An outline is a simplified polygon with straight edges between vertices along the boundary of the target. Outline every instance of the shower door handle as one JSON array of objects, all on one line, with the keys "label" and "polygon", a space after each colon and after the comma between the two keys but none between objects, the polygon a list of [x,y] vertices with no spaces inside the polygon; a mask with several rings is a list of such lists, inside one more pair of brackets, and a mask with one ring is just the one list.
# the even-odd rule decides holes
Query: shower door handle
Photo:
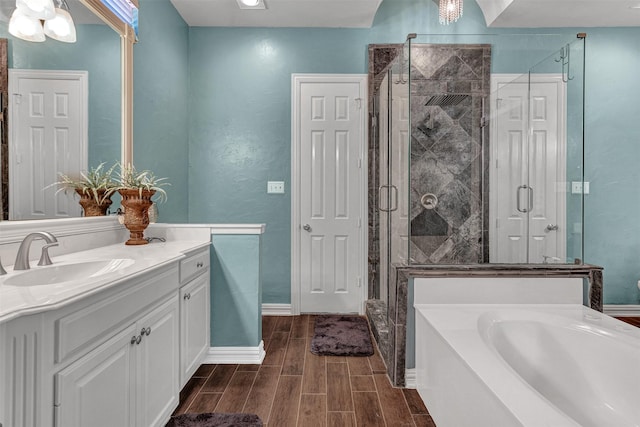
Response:
[{"label": "shower door handle", "polygon": [[521,205],[521,190],[525,190],[529,187],[525,185],[521,185],[517,187],[516,194],[516,201],[517,205],[516,208],[519,212],[523,213],[527,213],[528,212],[527,208],[522,208]]},{"label": "shower door handle", "polygon": [[[517,187],[516,196],[517,200],[517,205],[516,207],[519,212],[524,213],[530,212],[533,208],[533,190],[530,186],[526,185],[522,185]],[[528,193],[527,206],[523,208],[521,206],[521,190],[527,190]]]},{"label": "shower door handle", "polygon": [[396,186],[395,185],[391,185],[389,186],[393,191],[393,195],[394,195],[392,207],[388,210],[391,211],[396,211],[398,208],[398,190]]}]

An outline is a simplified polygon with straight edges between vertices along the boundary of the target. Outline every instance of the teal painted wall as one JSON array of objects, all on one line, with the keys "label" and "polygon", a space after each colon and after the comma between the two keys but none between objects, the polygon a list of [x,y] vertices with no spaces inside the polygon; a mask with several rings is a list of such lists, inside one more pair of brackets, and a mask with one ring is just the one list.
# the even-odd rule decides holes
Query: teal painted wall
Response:
[{"label": "teal painted wall", "polygon": [[585,261],[604,266],[604,303],[609,304],[640,304],[640,293],[636,285],[640,277],[640,222],[637,217],[640,210],[640,169],[638,165],[640,158],[640,28],[621,28],[617,29],[589,29],[587,44],[586,138],[585,145],[585,179],[590,182],[590,194],[585,196]]},{"label": "teal painted wall", "polygon": [[261,235],[212,235],[211,265],[211,347],[227,346],[236,347],[257,347],[262,339],[261,300],[260,261],[261,241]]},{"label": "teal painted wall", "polygon": [[89,143],[88,158],[89,167],[96,166],[103,161],[110,165],[120,159],[121,122],[120,115],[120,38],[113,30],[103,25],[76,25],[77,42],[72,44],[64,43],[47,38],[45,42],[39,43],[28,42],[11,36],[7,31],[8,22],[3,19],[0,23],[0,37],[8,39],[9,56],[8,61],[9,68],[60,70],[79,70],[88,71],[89,107],[88,139]]},{"label": "teal painted wall", "polygon": [[139,170],[146,169],[152,170],[158,177],[166,177],[171,186],[165,187],[168,197],[166,202],[159,205],[159,221],[164,222],[183,223],[188,221],[188,172],[189,168],[188,157],[188,118],[189,80],[188,67],[189,37],[187,25],[168,0],[140,0],[139,42],[134,47],[134,164]]},{"label": "teal painted wall", "polygon": [[[632,118],[637,117],[640,82],[631,75],[638,69],[640,28],[605,29],[577,28],[549,29],[487,29],[482,15],[474,1],[466,2],[464,15],[458,24],[447,27],[437,24],[436,5],[430,1],[385,1],[381,4],[372,29],[221,28],[191,28],[189,36],[190,92],[190,183],[207,182],[206,188],[190,185],[189,218],[190,222],[263,222],[267,224],[265,236],[264,303],[290,303],[290,138],[290,73],[367,73],[367,44],[403,42],[408,32],[438,33],[443,42],[469,42],[469,37],[461,34],[482,34],[476,42],[498,39],[487,34],[520,33],[522,37],[502,37],[494,45],[493,72],[524,72],[528,66],[542,60],[554,49],[575,38],[576,32],[587,31],[587,88],[586,113],[587,177],[592,180],[591,194],[587,196],[585,261],[605,266],[605,303],[638,303],[638,291],[633,288],[640,272],[635,263],[640,251],[640,226],[635,219],[639,191],[630,189],[637,181],[632,162],[638,159],[638,126]],[[266,195],[266,180],[285,180],[287,192],[284,196]],[[557,37],[529,37],[536,33],[558,33]]]}]

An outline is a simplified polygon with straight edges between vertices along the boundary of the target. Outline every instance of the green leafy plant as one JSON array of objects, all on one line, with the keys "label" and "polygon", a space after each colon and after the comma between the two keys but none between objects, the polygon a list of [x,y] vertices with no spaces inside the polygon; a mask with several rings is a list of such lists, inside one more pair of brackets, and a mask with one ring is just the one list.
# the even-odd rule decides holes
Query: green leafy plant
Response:
[{"label": "green leafy plant", "polygon": [[125,190],[138,189],[141,196],[143,190],[155,190],[159,197],[159,201],[165,201],[167,197],[166,191],[161,187],[169,185],[171,184],[165,182],[167,178],[159,178],[152,172],[148,170],[138,171],[136,169],[133,165],[122,165],[118,163],[119,171],[116,178],[117,184],[116,190]]},{"label": "green leafy plant", "polygon": [[100,205],[113,194],[117,189],[117,184],[113,179],[112,175],[116,165],[105,170],[104,162],[96,167],[84,172],[80,172],[79,176],[68,175],[61,173],[59,174],[60,180],[44,188],[47,188],[55,186],[60,187],[56,192],[64,191],[65,193],[69,190],[77,191],[84,195],[88,194]]}]

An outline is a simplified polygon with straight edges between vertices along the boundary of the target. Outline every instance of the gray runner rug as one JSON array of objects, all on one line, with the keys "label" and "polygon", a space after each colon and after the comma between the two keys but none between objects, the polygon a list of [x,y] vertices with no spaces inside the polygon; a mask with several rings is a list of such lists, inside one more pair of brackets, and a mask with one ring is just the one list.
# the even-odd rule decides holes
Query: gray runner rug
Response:
[{"label": "gray runner rug", "polygon": [[232,413],[208,413],[196,414],[189,413],[173,416],[165,427],[260,427],[264,424],[256,414]]},{"label": "gray runner rug", "polygon": [[363,317],[352,315],[318,315],[315,320],[314,335],[311,342],[311,347],[310,351],[314,354],[328,356],[371,356],[374,352],[367,320]]}]

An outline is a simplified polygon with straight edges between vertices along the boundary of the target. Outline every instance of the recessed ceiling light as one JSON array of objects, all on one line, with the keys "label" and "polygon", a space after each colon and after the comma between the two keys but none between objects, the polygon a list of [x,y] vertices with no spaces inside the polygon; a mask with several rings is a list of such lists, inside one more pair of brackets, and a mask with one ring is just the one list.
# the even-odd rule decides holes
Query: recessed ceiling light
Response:
[{"label": "recessed ceiling light", "polygon": [[266,9],[266,4],[265,6],[264,0],[237,0],[238,6],[242,9]]}]

